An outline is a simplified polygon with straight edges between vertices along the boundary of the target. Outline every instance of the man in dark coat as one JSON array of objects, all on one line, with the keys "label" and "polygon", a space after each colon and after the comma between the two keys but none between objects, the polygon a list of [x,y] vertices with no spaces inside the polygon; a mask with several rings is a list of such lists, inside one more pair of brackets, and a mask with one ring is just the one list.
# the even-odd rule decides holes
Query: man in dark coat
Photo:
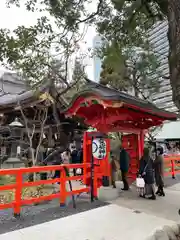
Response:
[{"label": "man in dark coat", "polygon": [[120,167],[122,179],[124,185],[125,186],[121,189],[126,191],[129,190],[129,185],[127,180],[127,176],[129,168],[130,157],[126,150],[123,148],[121,148],[120,153]]}]

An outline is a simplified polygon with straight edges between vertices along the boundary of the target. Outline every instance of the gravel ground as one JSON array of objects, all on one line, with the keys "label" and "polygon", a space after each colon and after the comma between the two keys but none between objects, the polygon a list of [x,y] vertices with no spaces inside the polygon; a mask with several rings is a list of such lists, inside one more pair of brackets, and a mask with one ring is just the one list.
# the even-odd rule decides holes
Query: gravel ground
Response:
[{"label": "gravel ground", "polygon": [[79,198],[76,202],[76,209],[73,208],[71,200],[69,203],[67,207],[60,207],[57,199],[48,203],[36,206],[26,206],[22,208],[21,215],[20,219],[15,219],[13,216],[13,212],[12,210],[8,210],[0,211],[0,234],[1,234],[12,231],[42,223],[57,219],[71,215],[86,211],[103,206],[107,205],[107,203],[102,202],[98,200],[97,200],[92,203],[88,200],[87,199]]}]

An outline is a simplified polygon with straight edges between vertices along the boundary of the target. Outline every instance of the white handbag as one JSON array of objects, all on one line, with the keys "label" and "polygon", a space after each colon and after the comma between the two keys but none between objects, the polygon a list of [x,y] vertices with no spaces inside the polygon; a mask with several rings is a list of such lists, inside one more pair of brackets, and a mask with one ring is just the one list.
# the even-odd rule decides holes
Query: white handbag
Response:
[{"label": "white handbag", "polygon": [[144,188],[145,186],[145,182],[143,178],[139,177],[137,178],[136,179],[136,187],[139,188]]},{"label": "white handbag", "polygon": [[[145,186],[145,182],[143,178],[141,177],[137,177],[136,180],[136,187],[139,188],[144,188]],[[149,160],[148,161],[145,167],[143,172],[146,172],[146,170],[148,166]]]}]

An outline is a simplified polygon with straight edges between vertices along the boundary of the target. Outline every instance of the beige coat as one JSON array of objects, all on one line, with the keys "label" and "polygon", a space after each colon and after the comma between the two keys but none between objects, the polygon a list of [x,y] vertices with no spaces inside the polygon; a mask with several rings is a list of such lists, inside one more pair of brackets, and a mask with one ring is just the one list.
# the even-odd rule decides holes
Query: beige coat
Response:
[{"label": "beige coat", "polygon": [[111,139],[110,143],[110,147],[112,155],[113,156],[119,161],[120,153],[120,142],[117,140],[115,140]]},{"label": "beige coat", "polygon": [[112,181],[116,181],[121,180],[120,168],[119,161],[118,161],[113,157],[111,160],[111,173]]}]

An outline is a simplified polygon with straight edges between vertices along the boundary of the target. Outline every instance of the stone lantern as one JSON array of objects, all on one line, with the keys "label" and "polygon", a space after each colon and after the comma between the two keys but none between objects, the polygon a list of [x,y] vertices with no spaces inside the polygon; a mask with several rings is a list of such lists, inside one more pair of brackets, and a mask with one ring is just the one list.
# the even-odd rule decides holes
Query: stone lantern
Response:
[{"label": "stone lantern", "polygon": [[21,149],[19,142],[20,142],[21,137],[22,133],[22,129],[23,125],[18,119],[19,118],[15,118],[15,120],[11,123],[9,125],[11,132],[11,146],[9,158],[4,162],[2,167],[5,168],[15,168],[24,167],[24,165],[20,159]]}]

